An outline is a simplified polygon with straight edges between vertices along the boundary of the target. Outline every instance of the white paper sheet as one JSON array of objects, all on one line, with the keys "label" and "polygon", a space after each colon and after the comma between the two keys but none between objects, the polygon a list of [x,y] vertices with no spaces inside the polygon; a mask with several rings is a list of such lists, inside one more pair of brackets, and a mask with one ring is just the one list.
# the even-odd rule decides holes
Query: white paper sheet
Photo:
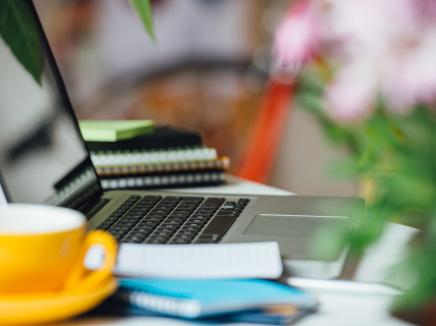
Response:
[{"label": "white paper sheet", "polygon": [[277,278],[282,274],[283,268],[278,244],[274,242],[264,242],[260,243],[217,244],[185,245],[167,245],[123,244],[120,248],[117,265],[115,271],[117,275],[140,277],[185,278]]}]

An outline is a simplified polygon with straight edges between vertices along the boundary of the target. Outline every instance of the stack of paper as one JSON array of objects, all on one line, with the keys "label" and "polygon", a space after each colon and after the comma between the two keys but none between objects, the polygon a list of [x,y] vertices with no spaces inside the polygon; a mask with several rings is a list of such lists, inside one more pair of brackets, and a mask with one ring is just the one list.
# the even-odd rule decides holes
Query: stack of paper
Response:
[{"label": "stack of paper", "polygon": [[116,270],[117,275],[140,277],[185,278],[266,278],[275,279],[281,276],[283,269],[278,244],[273,242],[257,243],[220,244],[204,245],[165,245],[123,244],[120,249]]}]

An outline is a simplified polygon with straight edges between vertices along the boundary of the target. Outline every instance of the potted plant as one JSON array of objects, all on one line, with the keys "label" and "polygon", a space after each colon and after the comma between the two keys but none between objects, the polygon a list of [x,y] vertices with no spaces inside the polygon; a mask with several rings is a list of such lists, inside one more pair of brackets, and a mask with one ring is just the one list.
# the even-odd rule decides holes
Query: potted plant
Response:
[{"label": "potted plant", "polygon": [[351,1],[329,0],[299,0],[292,3],[289,11],[278,28],[274,44],[274,59],[273,74],[279,78],[285,77],[292,80],[296,89],[296,101],[299,106],[315,115],[329,138],[341,146],[346,146],[350,154],[348,159],[340,164],[338,170],[342,175],[356,177],[369,181],[370,187],[367,214],[359,221],[357,229],[353,234],[346,230],[338,230],[335,245],[350,244],[354,251],[361,251],[378,239],[388,221],[396,221],[414,226],[422,230],[418,238],[410,245],[406,260],[393,271],[409,281],[411,288],[395,301],[393,310],[414,314],[414,321],[421,323],[436,322],[434,307],[436,296],[436,62],[436,2],[431,0],[355,0]]}]

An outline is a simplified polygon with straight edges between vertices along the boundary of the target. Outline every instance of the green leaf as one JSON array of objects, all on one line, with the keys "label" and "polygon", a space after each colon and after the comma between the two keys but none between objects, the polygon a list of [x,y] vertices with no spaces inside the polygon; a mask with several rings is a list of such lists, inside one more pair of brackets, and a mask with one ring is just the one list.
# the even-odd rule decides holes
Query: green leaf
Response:
[{"label": "green leaf", "polygon": [[315,95],[323,96],[324,92],[324,86],[325,86],[321,78],[314,69],[308,68],[303,71],[303,72],[299,77],[297,85],[297,93],[305,92],[309,92]]},{"label": "green leaf", "polygon": [[153,41],[155,40],[154,26],[153,22],[152,11],[151,7],[150,0],[130,0],[131,4],[136,11],[144,26],[148,34]]},{"label": "green leaf", "polygon": [[312,92],[306,90],[298,92],[295,98],[295,102],[298,104],[300,108],[312,114],[319,122],[324,132],[328,138],[334,142],[345,144],[350,146],[352,142],[352,133],[347,130],[347,129],[336,124],[327,116],[326,111],[324,104],[322,95]]},{"label": "green leaf", "polygon": [[26,70],[30,73],[37,83],[41,84],[41,80],[44,63],[43,55],[41,50],[39,36],[35,28],[33,18],[27,6],[23,1],[9,0],[0,0],[0,34],[18,60]]},{"label": "green leaf", "polygon": [[332,260],[337,259],[339,253],[343,250],[344,246],[348,245],[350,241],[350,237],[351,231],[344,225],[339,226],[319,228],[316,232],[311,240],[311,246],[309,247],[309,251],[311,258],[319,260]]}]

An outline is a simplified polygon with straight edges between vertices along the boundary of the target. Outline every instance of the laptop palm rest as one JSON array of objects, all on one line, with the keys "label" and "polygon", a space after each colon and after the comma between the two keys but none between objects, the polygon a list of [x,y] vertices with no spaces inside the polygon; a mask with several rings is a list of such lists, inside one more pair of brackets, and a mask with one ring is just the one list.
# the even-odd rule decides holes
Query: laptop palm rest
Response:
[{"label": "laptop palm rest", "polygon": [[306,276],[309,274],[308,265],[313,265],[312,267],[320,268],[324,271],[317,271],[313,277],[317,277],[328,278],[337,277],[340,269],[334,268],[335,271],[326,272],[326,270],[338,265],[342,265],[341,261],[345,255],[345,250],[341,250],[337,252],[328,260],[322,261],[316,254],[316,248],[314,248],[314,239],[322,230],[330,230],[345,224],[349,224],[349,218],[338,216],[315,216],[293,215],[269,214],[257,214],[244,231],[242,235],[258,240],[274,240],[279,243],[281,252],[285,261],[286,266],[290,267],[291,274],[301,274],[297,271],[301,269],[301,273]]}]

